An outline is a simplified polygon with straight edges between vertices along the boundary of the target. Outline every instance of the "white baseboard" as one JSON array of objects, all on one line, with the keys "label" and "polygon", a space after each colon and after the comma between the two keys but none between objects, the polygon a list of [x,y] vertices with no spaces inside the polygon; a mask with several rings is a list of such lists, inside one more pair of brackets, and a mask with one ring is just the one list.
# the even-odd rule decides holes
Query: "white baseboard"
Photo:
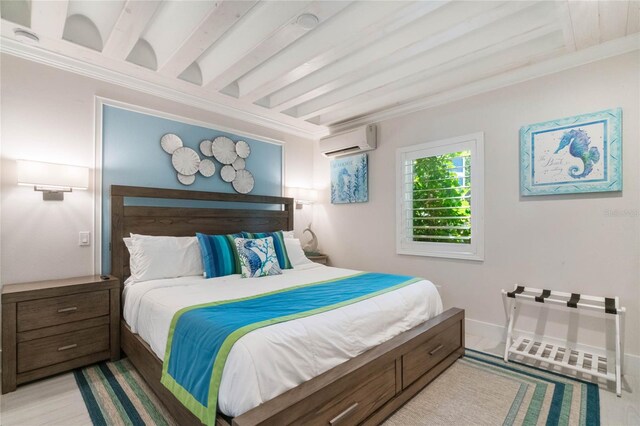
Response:
[{"label": "white baseboard", "polygon": [[[465,320],[465,333],[480,337],[503,345],[506,340],[506,328],[502,325],[495,324],[467,318]],[[640,356],[635,354],[624,353],[624,367],[623,374],[630,374],[636,376],[640,376]],[[587,345],[579,343],[574,343],[569,345],[575,349],[597,354],[601,354],[606,355],[606,351],[604,348]],[[562,345],[565,341],[561,339],[552,337],[545,336],[545,340],[552,344]],[[534,333],[524,330],[514,329],[514,335],[523,335],[529,337],[534,337]]]}]

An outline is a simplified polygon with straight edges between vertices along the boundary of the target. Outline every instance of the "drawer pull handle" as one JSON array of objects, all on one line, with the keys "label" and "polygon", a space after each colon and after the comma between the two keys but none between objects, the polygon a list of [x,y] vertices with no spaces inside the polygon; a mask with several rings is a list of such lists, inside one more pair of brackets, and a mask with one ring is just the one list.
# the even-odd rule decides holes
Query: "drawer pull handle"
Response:
[{"label": "drawer pull handle", "polygon": [[337,424],[341,421],[347,417],[357,408],[358,404],[357,402],[356,402],[348,408],[328,422],[332,426]]},{"label": "drawer pull handle", "polygon": [[62,351],[72,349],[78,346],[76,345],[78,344],[70,344],[72,345],[63,346],[58,348],[58,351]]},{"label": "drawer pull handle", "polygon": [[433,355],[442,349],[444,346],[445,345],[441,344],[440,345],[431,351],[430,350],[429,355]]},{"label": "drawer pull handle", "polygon": [[57,311],[58,313],[62,313],[76,311],[78,308],[75,306],[66,308],[58,309]]}]

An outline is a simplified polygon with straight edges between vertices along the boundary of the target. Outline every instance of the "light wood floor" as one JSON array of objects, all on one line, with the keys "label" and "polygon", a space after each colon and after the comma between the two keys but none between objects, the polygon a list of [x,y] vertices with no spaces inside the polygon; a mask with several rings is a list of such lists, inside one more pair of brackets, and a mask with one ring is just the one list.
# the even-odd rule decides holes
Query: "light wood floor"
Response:
[{"label": "light wood floor", "polygon": [[[2,396],[0,402],[0,425],[7,426],[19,425],[24,426],[55,425],[65,426],[90,425],[91,421],[72,374],[68,373],[19,387],[16,391]],[[615,391],[602,386],[601,397],[601,419],[603,425],[640,425],[640,378],[637,371],[626,373],[622,399],[615,396]],[[502,343],[467,334],[466,339],[466,344],[469,348],[502,355],[505,347]]]}]

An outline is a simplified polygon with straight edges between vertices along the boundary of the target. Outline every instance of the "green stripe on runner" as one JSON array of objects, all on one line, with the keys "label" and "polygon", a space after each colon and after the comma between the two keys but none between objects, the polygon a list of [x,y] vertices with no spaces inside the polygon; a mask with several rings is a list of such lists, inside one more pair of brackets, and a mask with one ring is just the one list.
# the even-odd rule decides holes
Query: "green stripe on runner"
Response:
[{"label": "green stripe on runner", "polygon": [[582,383],[581,388],[581,398],[580,417],[579,424],[582,425],[586,425],[587,413],[587,385]]},{"label": "green stripe on runner", "polygon": [[[96,392],[93,392],[93,388],[101,385],[99,384],[101,383],[96,383],[92,385],[91,378],[89,375],[89,371],[92,370],[96,370],[96,366],[92,366],[90,367],[89,367],[85,370],[83,370],[83,373],[87,381],[90,385],[90,390],[94,395],[96,401],[99,401],[100,399],[96,388]],[[102,403],[98,403],[98,406],[102,415],[106,422],[107,419],[111,420],[109,415],[105,410]]]},{"label": "green stripe on runner", "polygon": [[133,426],[133,424],[126,413],[126,411],[122,405],[118,398],[115,394],[109,382],[102,372],[99,367],[95,366],[93,370],[97,376],[98,375],[112,402],[119,414],[121,420],[125,425],[129,425]]},{"label": "green stripe on runner", "polygon": [[561,409],[558,422],[558,426],[567,426],[569,423],[571,412],[571,404],[573,396],[573,386],[564,386],[564,392]]},{"label": "green stripe on runner", "polygon": [[138,398],[145,410],[157,426],[164,426],[168,425],[165,419],[160,414],[145,391],[141,388],[137,381],[133,378],[130,369],[122,363],[114,363],[115,368],[119,371],[126,382],[133,391],[136,397]]},{"label": "green stripe on runner", "polygon": [[503,423],[503,426],[512,426],[518,413],[527,390],[528,390],[529,385],[522,383],[519,388],[515,398],[511,405],[510,409]]}]

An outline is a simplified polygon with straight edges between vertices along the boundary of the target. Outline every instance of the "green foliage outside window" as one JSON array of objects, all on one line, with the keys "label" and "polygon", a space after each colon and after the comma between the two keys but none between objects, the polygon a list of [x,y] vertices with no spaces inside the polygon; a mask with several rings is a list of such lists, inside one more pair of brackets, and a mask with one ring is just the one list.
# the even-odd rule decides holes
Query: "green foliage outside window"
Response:
[{"label": "green foliage outside window", "polygon": [[469,150],[436,156],[427,157],[414,160],[413,185],[413,240],[419,242],[454,243],[471,244],[471,173],[471,159]]}]

